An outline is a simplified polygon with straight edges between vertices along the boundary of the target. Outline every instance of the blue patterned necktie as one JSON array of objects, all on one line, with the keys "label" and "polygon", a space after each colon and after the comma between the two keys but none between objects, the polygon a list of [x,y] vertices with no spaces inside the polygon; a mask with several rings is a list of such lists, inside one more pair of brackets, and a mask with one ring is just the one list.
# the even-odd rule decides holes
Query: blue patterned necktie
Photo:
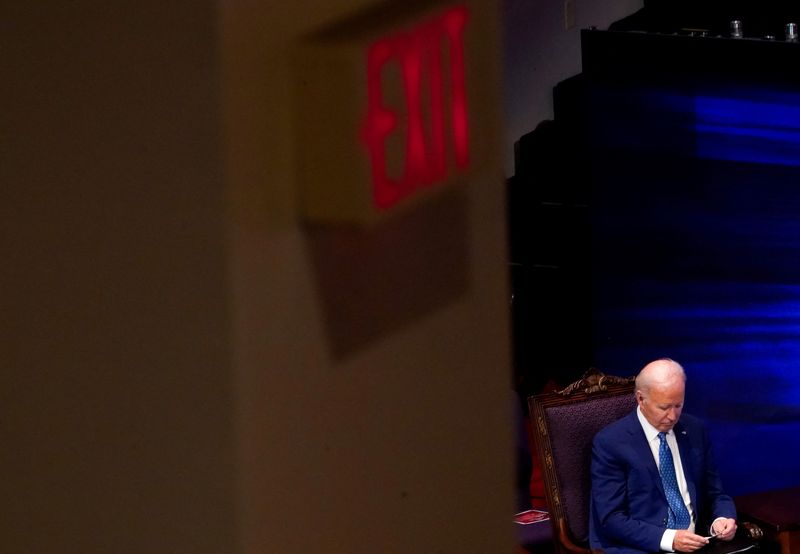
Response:
[{"label": "blue patterned necktie", "polygon": [[670,507],[667,527],[671,529],[687,529],[690,525],[691,521],[691,517],[680,493],[677,481],[676,473],[671,452],[666,440],[666,436],[664,432],[659,432],[658,436],[660,441],[659,454],[659,467],[662,480],[667,499]]}]

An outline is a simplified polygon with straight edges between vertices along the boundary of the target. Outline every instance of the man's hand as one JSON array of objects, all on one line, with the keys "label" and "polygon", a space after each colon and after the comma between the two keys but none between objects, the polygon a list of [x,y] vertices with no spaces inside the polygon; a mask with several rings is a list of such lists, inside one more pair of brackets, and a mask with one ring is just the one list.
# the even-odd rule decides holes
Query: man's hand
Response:
[{"label": "man's hand", "polygon": [[730,518],[719,518],[712,524],[712,532],[717,538],[727,541],[733,539],[737,529],[737,525],[735,520]]},{"label": "man's hand", "polygon": [[673,542],[673,549],[678,552],[693,552],[706,545],[709,543],[709,539],[699,535],[692,533],[687,530],[678,530],[675,535]]}]

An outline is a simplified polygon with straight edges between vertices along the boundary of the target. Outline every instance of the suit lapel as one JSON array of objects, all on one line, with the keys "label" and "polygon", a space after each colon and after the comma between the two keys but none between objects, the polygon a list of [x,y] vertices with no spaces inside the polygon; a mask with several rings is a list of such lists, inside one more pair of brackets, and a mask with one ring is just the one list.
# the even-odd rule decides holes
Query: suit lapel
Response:
[{"label": "suit lapel", "polygon": [[635,411],[629,421],[628,429],[631,436],[631,444],[635,447],[637,457],[642,460],[647,460],[646,465],[652,479],[664,500],[666,503],[666,495],[664,491],[662,480],[650,446]]},{"label": "suit lapel", "polygon": [[694,458],[692,454],[692,448],[688,430],[679,422],[675,425],[674,430],[679,449],[681,463],[686,481],[692,504],[696,511],[697,503],[696,486],[695,477],[696,473],[694,465]]}]

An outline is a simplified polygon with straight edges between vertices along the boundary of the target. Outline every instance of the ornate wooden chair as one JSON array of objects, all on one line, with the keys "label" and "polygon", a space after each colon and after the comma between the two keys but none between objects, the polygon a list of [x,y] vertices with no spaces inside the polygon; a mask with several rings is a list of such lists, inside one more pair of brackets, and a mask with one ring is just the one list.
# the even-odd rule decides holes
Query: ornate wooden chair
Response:
[{"label": "ornate wooden chair", "polygon": [[[553,538],[557,551],[563,554],[593,554],[588,545],[591,447],[594,435],[602,428],[632,411],[636,405],[634,390],[635,377],[618,377],[607,375],[593,368],[579,380],[560,391],[532,396],[528,399],[536,448],[542,466],[546,500],[553,529]],[[763,534],[757,526],[747,523],[739,523],[746,540],[759,539]]]},{"label": "ornate wooden chair", "polygon": [[536,395],[529,398],[530,414],[536,448],[542,467],[546,499],[553,528],[553,538],[557,548],[563,554],[588,554],[590,475],[591,446],[594,435],[602,428],[635,409],[634,377],[624,378],[608,376],[595,369],[590,369],[580,380],[557,392]]}]

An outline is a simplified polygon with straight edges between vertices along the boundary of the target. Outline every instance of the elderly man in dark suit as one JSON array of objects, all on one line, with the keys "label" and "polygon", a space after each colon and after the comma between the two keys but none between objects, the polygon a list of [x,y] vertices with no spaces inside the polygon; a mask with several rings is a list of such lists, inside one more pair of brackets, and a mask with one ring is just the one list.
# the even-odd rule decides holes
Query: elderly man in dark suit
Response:
[{"label": "elderly man in dark suit", "polygon": [[660,359],[646,365],[637,376],[635,391],[638,407],[632,413],[602,430],[595,437],[592,450],[591,479],[590,545],[611,554],[639,554],[643,552],[692,552],[708,544],[712,537],[721,540],[732,540],[736,531],[736,510],[731,497],[725,494],[712,456],[708,433],[700,420],[682,412],[684,401],[686,375],[681,365],[670,359]]}]

